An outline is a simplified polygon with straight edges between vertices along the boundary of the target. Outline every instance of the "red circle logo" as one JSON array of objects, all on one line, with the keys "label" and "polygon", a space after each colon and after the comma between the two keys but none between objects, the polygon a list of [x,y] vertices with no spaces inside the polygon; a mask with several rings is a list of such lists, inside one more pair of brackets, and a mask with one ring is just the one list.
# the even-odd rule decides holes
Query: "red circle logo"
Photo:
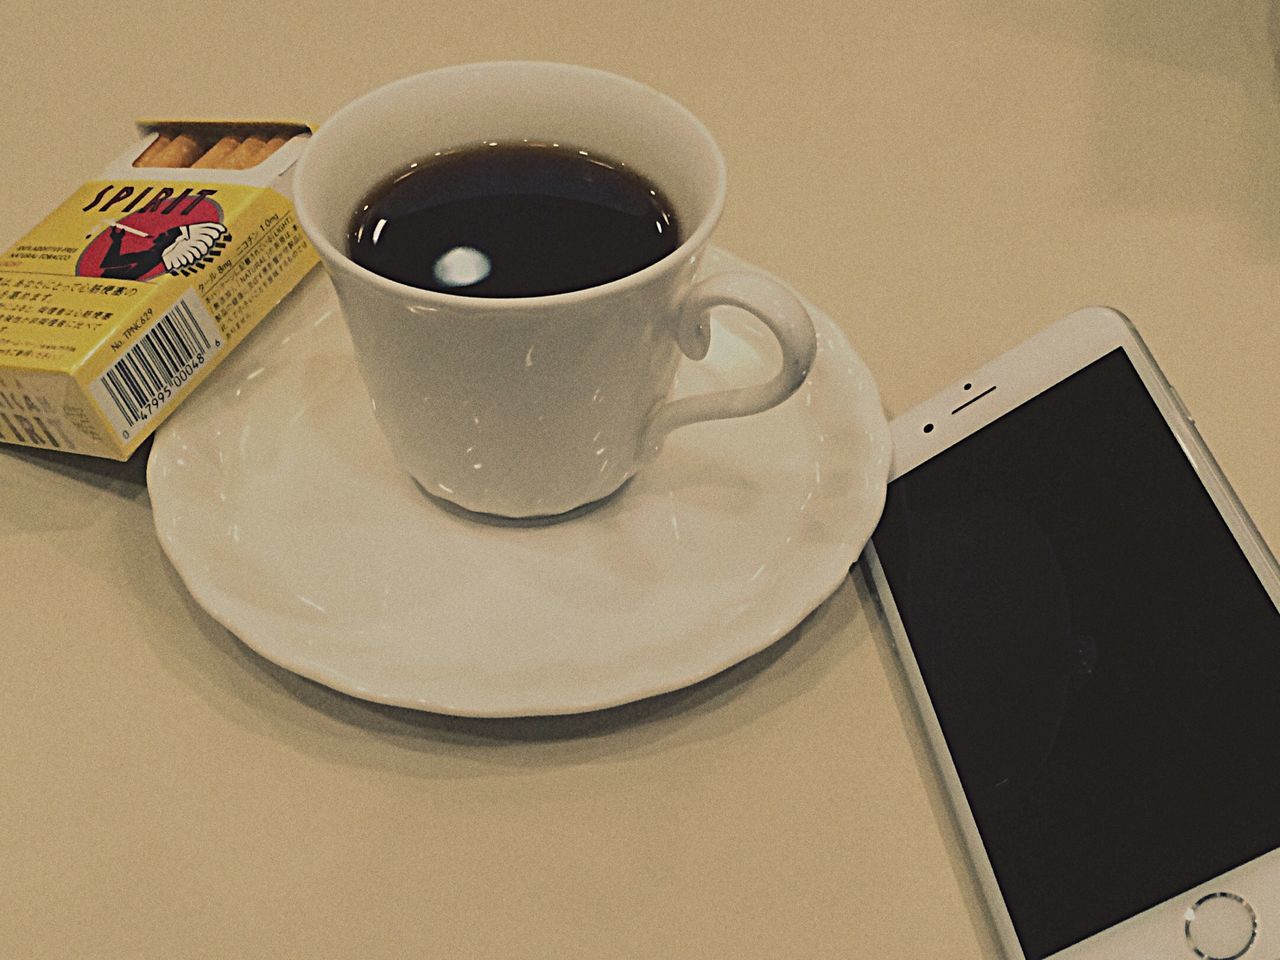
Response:
[{"label": "red circle logo", "polygon": [[188,274],[203,267],[222,250],[231,237],[222,222],[222,211],[219,205],[207,197],[190,197],[171,199],[166,195],[160,202],[153,201],[142,209],[111,220],[86,245],[76,265],[76,275],[84,276],[145,281],[166,273]]}]

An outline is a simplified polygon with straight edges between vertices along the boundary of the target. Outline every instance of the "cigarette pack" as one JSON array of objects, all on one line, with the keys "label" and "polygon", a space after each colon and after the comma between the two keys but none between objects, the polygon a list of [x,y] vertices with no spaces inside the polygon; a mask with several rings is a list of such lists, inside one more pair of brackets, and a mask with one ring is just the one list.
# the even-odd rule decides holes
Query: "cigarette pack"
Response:
[{"label": "cigarette pack", "polygon": [[311,130],[304,125],[287,123],[139,122],[140,139],[0,257],[0,442],[124,460],[315,265],[318,259],[297,224],[288,195],[288,176]]}]

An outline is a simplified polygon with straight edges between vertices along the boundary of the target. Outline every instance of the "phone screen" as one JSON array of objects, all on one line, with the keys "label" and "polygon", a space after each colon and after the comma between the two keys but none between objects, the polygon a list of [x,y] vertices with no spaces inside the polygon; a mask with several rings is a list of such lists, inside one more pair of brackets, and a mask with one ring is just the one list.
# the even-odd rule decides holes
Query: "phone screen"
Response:
[{"label": "phone screen", "polygon": [[1045,957],[1280,845],[1280,616],[1122,349],[1117,349],[892,482],[873,542],[1023,949],[1030,958]]}]

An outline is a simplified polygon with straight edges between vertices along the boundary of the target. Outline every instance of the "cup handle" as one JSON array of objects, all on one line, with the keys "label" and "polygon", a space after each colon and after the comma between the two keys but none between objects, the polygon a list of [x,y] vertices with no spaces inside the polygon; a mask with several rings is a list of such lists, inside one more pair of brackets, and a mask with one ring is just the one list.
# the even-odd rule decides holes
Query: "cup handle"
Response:
[{"label": "cup handle", "polygon": [[711,344],[710,310],[719,305],[731,305],[744,309],[762,321],[776,337],[782,352],[781,370],[770,380],[761,384],[691,396],[661,403],[654,411],[642,439],[640,454],[647,461],[658,454],[667,435],[674,429],[697,422],[746,416],[765,411],[790,397],[806,379],[816,356],[816,336],[811,318],[799,299],[780,283],[758,274],[745,271],[729,271],[706,277],[693,285],[676,320],[676,339],[683,353],[692,360],[704,360]]}]

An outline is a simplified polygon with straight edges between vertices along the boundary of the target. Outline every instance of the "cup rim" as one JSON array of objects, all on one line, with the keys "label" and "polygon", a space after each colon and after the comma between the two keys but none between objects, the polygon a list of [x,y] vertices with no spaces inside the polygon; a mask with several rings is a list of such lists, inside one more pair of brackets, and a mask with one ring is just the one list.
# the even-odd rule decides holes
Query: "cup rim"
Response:
[{"label": "cup rim", "polygon": [[[442,307],[486,312],[528,310],[543,307],[568,305],[625,292],[646,285],[656,276],[671,269],[683,258],[692,258],[706,244],[723,211],[727,190],[726,165],[720,148],[704,124],[692,112],[670,96],[639,81],[600,69],[551,61],[511,60],[456,64],[404,77],[373,89],[339,108],[310,138],[295,168],[293,179],[293,204],[300,226],[327,266],[393,296],[438,302]],[[392,280],[360,265],[332,243],[312,217],[307,203],[307,170],[312,153],[326,142],[326,133],[336,122],[361,110],[369,101],[428,76],[479,70],[505,70],[528,67],[609,79],[650,97],[658,98],[689,122],[706,143],[714,166],[714,191],[708,211],[699,224],[674,250],[646,267],[615,280],[575,290],[525,297],[479,297],[433,291]]]}]

